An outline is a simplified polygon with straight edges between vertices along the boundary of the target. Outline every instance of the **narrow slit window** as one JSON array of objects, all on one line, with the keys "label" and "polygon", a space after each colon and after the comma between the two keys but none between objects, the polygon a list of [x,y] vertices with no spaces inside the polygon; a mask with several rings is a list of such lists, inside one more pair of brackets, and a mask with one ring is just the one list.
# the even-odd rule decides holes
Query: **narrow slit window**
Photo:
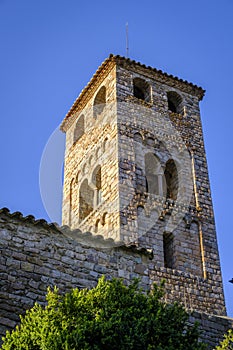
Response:
[{"label": "narrow slit window", "polygon": [[171,233],[165,232],[163,235],[163,243],[164,261],[164,267],[174,269],[174,246],[173,239],[174,241],[173,234]]}]

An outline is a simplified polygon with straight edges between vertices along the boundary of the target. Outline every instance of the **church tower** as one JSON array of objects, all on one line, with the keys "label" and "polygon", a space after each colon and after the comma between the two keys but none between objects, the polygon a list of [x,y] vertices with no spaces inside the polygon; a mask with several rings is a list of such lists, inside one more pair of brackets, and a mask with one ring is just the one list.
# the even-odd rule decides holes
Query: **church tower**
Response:
[{"label": "church tower", "polygon": [[[179,285],[174,286],[172,279],[184,284],[185,276],[192,280],[188,287],[193,298],[194,308],[205,300],[207,312],[221,315],[225,314],[225,308],[212,202],[199,108],[199,101],[204,97],[204,90],[193,84],[153,68],[120,56],[110,55],[102,64],[74,103],[61,125],[61,130],[66,133],[66,146],[63,201],[63,225],[67,225],[72,229],[78,228],[83,232],[88,231],[95,235],[101,235],[107,239],[112,238],[115,243],[133,245],[153,252],[153,260],[156,266],[155,275],[165,278],[169,281],[171,296],[174,288],[179,289]],[[217,299],[217,304],[212,302]]]}]

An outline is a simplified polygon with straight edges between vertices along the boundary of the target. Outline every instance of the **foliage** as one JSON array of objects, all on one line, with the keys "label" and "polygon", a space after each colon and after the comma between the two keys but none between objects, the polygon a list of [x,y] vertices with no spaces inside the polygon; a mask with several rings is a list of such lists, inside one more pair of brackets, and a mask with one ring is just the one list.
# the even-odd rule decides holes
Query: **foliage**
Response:
[{"label": "foliage", "polygon": [[205,345],[198,342],[198,325],[191,326],[187,325],[188,316],[183,307],[177,304],[169,305],[162,301],[163,287],[155,285],[152,292],[145,294],[138,287],[138,280],[133,281],[127,288],[119,278],[107,282],[103,276],[96,287],[90,290],[85,289],[81,290],[75,289],[63,296],[59,295],[56,287],[53,292],[49,289],[47,295],[47,304],[45,308],[37,304],[21,318],[21,323],[13,332],[7,332],[2,349],[7,350],[70,350],[81,349],[85,350],[94,349],[146,350],[198,350],[205,349]]},{"label": "foliage", "polygon": [[220,344],[220,345],[216,347],[216,350],[233,350],[233,329],[230,329],[226,335],[225,335],[223,340]]}]

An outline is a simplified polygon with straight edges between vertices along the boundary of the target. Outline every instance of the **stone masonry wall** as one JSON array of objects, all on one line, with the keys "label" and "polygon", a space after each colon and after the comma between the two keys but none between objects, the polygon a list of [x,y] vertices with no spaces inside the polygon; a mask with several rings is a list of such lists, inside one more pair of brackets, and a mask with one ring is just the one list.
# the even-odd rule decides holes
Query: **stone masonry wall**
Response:
[{"label": "stone masonry wall", "polygon": [[[86,102],[81,109],[75,110],[72,116],[73,120],[66,133],[66,146],[63,199],[63,223],[73,228],[79,227],[83,232],[88,230],[95,234],[99,234],[119,240],[119,204],[118,181],[117,134],[116,109],[115,102],[116,102],[115,77],[115,66],[107,71],[106,76],[102,75],[99,79],[90,93]],[[81,116],[84,118],[84,134],[75,142],[74,138],[77,122]],[[106,89],[105,99],[102,104],[93,105],[99,90]],[[100,188],[96,185],[95,172],[99,166],[99,175]]]},{"label": "stone masonry wall", "polygon": [[[155,73],[146,67],[119,58],[117,67],[118,129],[119,135],[118,139],[120,181],[121,239],[127,242],[137,241],[140,247],[152,248],[157,266],[163,267],[167,264],[165,260],[166,248],[171,259],[168,264],[172,269],[194,275],[198,278],[203,278],[218,291],[222,306],[218,314],[225,315],[221,272],[208,173],[199,108],[199,99],[195,89],[187,91],[185,84],[175,81],[169,83],[166,75],[158,80]],[[145,158],[148,154],[155,157],[160,166],[157,170],[157,178],[161,177],[161,186],[164,187],[167,165],[172,159],[177,169],[177,181],[173,176],[173,184],[177,197],[173,200],[166,199],[166,189],[157,193],[148,193],[145,187],[146,179],[146,169]],[[139,78],[151,87],[151,99],[146,101],[141,100],[134,96],[133,81]],[[181,99],[180,113],[171,113],[168,108],[168,97],[170,91]],[[201,300],[202,287],[193,284],[197,299]],[[215,303],[210,302],[209,313],[216,313]],[[166,247],[166,236],[169,232],[172,242]],[[137,185],[140,179],[140,187]]]},{"label": "stone masonry wall", "polygon": [[[78,230],[71,231],[66,227],[60,228],[43,220],[35,220],[32,216],[24,217],[18,212],[12,214],[6,209],[1,209],[0,215],[0,335],[4,334],[6,330],[15,326],[19,320],[18,314],[22,314],[36,302],[45,303],[45,295],[48,286],[58,286],[62,293],[74,287],[89,288],[95,286],[99,277],[104,274],[107,278],[122,277],[128,283],[135,277],[140,277],[142,287],[146,290],[150,288],[152,282],[158,282],[165,277],[166,283],[166,301],[170,302],[177,301],[182,302],[186,308],[198,311],[195,318],[204,319],[208,318],[212,321],[204,322],[202,326],[210,343],[219,339],[229,326],[225,319],[204,316],[201,314],[214,310],[210,304],[214,303],[216,307],[216,315],[223,306],[219,298],[217,286],[213,287],[206,281],[193,275],[159,267],[153,261],[153,252],[134,246],[113,246],[112,240],[105,240],[99,236],[94,236],[82,233]],[[193,294],[195,284],[200,287],[201,293],[197,304],[197,297]],[[212,330],[210,330],[208,322],[212,322]]]}]

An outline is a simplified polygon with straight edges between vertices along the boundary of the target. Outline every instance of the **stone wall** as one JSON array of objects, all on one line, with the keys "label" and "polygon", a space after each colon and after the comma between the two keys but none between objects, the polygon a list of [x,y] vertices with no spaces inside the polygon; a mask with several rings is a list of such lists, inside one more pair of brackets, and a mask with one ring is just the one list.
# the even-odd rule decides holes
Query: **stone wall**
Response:
[{"label": "stone wall", "polygon": [[[159,77],[154,70],[129,60],[117,58],[117,92],[118,104],[117,108],[118,118],[118,150],[120,162],[119,168],[120,172],[119,186],[121,219],[121,238],[126,242],[138,241],[139,247],[152,248],[157,267],[169,267],[176,271],[181,271],[185,274],[189,273],[201,279],[207,280],[209,284],[213,284],[213,290],[217,290],[223,306],[224,300],[221,273],[213,210],[201,121],[199,105],[200,96],[196,89],[165,74]],[[146,87],[150,86],[150,98],[144,99],[136,98],[134,91],[134,82],[137,79],[144,83]],[[196,304],[202,299],[201,295],[203,286],[193,283],[192,294],[197,296]],[[169,111],[169,95],[178,106],[175,112]],[[208,313],[216,313],[215,304],[210,301]],[[150,182],[157,183],[155,187],[150,189]],[[224,308],[219,308],[219,314],[224,315]]]},{"label": "stone wall", "polygon": [[[80,228],[83,232],[88,230],[95,234],[99,234],[119,240],[119,209],[118,176],[119,170],[117,152],[117,129],[116,110],[115,67],[110,66],[108,70],[102,75],[97,77],[97,81],[93,88],[88,90],[87,96],[73,113],[69,127],[66,131],[66,148],[64,176],[62,219],[64,225],[68,225],[72,228]],[[82,135],[76,139],[77,129],[83,130]],[[80,125],[80,117],[85,120],[81,123],[85,126]],[[98,171],[98,182],[96,177],[97,169]],[[105,91],[104,95],[101,90]]]},{"label": "stone wall", "polygon": [[[165,297],[168,302],[178,301],[183,303],[188,310],[196,310],[195,319],[205,319],[209,317],[212,321],[202,322],[206,340],[219,339],[229,326],[223,317],[216,318],[201,314],[213,309],[211,304],[215,303],[217,315],[223,307],[217,286],[214,287],[205,280],[180,271],[157,267],[153,259],[153,251],[131,245],[114,246],[112,239],[105,240],[101,237],[82,233],[78,230],[71,231],[66,227],[61,228],[53,224],[49,224],[43,220],[35,220],[32,216],[24,217],[18,212],[12,214],[6,209],[1,209],[0,214],[0,319],[0,335],[4,334],[6,330],[15,326],[19,320],[18,314],[22,314],[36,302],[45,303],[45,298],[47,287],[57,285],[62,293],[74,287],[89,288],[95,286],[99,277],[104,274],[107,278],[122,277],[128,283],[135,277],[140,277],[143,289],[148,291],[153,281],[158,282],[165,277],[166,283],[166,292]],[[199,302],[197,303],[196,291],[200,288]],[[193,285],[198,285],[195,290]],[[211,324],[213,329],[209,329]]]},{"label": "stone wall", "polygon": [[218,345],[221,339],[222,341],[222,335],[226,333],[226,330],[231,329],[233,326],[233,320],[232,318],[224,317],[220,317],[203,313],[193,312],[191,317],[190,315],[190,323],[193,324],[194,322],[198,322],[201,333],[201,340],[208,344],[208,348],[209,350],[213,350],[215,347],[217,343]]}]

